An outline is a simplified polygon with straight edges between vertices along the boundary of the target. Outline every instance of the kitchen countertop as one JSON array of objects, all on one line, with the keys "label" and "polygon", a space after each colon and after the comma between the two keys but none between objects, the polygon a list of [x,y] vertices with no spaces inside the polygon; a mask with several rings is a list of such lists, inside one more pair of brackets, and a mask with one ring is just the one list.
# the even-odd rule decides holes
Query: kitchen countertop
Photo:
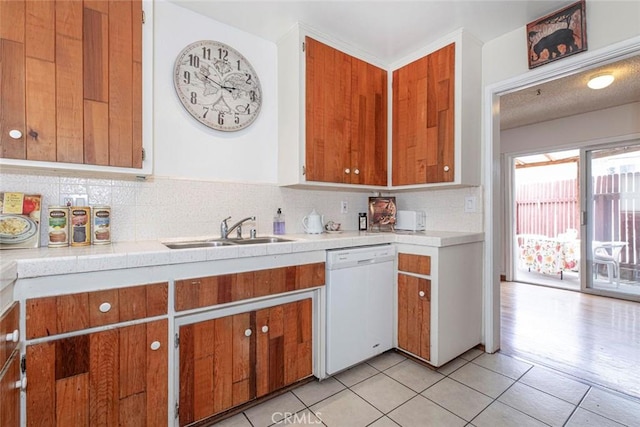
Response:
[{"label": "kitchen countertop", "polygon": [[[483,233],[438,231],[388,233],[384,232],[368,232],[346,231],[338,234],[289,234],[281,237],[292,240],[288,242],[186,249],[169,249],[159,241],[117,242],[109,245],[95,245],[84,247],[74,247],[4,250],[0,252],[0,292],[6,295],[8,286],[18,279],[46,276],[152,266],[282,254],[386,243],[402,243],[436,247],[442,247],[481,241],[485,238]],[[176,239],[165,239],[164,242],[213,238],[218,236],[201,236],[203,237]]]}]

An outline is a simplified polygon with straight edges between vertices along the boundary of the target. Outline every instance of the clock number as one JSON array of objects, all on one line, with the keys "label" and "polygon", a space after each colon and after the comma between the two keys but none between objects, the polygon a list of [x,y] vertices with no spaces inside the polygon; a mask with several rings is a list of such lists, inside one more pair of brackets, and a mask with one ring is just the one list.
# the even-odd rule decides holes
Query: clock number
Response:
[{"label": "clock number", "polygon": [[190,100],[191,104],[197,104],[197,93],[195,92],[191,92],[191,96]]},{"label": "clock number", "polygon": [[195,55],[191,54],[189,54],[189,64],[195,68],[199,68],[199,57]]},{"label": "clock number", "polygon": [[251,84],[252,79],[252,75],[250,74],[246,74],[246,78],[247,76],[246,82],[247,84]]},{"label": "clock number", "polygon": [[204,118],[202,119],[206,118],[207,115],[209,111],[209,107],[205,107],[203,106],[204,113],[202,117]]},{"label": "clock number", "polygon": [[211,49],[209,48],[204,47],[202,48],[203,52],[202,57],[207,60],[211,60]]},{"label": "clock number", "polygon": [[251,90],[249,93],[250,100],[253,102],[256,102],[257,100],[257,95],[255,91],[256,90]]},{"label": "clock number", "polygon": [[235,124],[239,124],[240,122],[240,118],[238,114],[236,114],[238,113],[234,114],[234,122]]},{"label": "clock number", "polygon": [[220,48],[218,49],[219,53],[219,59],[224,60],[222,61],[227,61],[228,59],[228,51],[225,49]]},{"label": "clock number", "polygon": [[189,84],[190,84],[190,73],[189,71],[185,71],[184,74],[184,83]]},{"label": "clock number", "polygon": [[240,65],[241,65],[241,61],[239,60],[237,60],[237,68],[239,72],[241,70]]},{"label": "clock number", "polygon": [[218,115],[218,124],[220,125],[224,125],[224,113],[222,112],[221,111]]}]

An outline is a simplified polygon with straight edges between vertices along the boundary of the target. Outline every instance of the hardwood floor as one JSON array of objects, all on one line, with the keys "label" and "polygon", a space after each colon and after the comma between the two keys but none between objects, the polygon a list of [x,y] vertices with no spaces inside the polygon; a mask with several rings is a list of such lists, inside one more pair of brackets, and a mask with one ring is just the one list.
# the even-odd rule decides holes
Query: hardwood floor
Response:
[{"label": "hardwood floor", "polygon": [[598,385],[640,398],[640,303],[579,293],[570,291],[514,282],[501,282],[501,352],[547,366]]}]

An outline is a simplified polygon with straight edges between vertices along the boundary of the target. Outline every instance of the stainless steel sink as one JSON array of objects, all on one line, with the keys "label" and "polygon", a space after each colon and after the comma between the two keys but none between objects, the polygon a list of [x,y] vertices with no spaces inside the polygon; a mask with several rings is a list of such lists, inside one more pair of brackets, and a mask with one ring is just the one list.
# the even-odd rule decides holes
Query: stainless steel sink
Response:
[{"label": "stainless steel sink", "polygon": [[234,245],[229,241],[214,240],[210,241],[190,241],[180,242],[162,243],[166,246],[171,249],[178,249],[201,248],[211,247],[230,246]]},{"label": "stainless steel sink", "polygon": [[269,237],[260,237],[244,239],[233,239],[230,241],[234,244],[244,245],[249,244],[276,243],[281,242],[289,242],[292,240],[276,237],[267,236]]},{"label": "stainless steel sink", "polygon": [[201,241],[190,241],[170,242],[162,243],[170,249],[178,249],[201,248],[226,246],[259,244],[285,242],[290,242],[291,240],[278,237],[265,236],[267,237],[261,237],[242,239],[221,239]]}]

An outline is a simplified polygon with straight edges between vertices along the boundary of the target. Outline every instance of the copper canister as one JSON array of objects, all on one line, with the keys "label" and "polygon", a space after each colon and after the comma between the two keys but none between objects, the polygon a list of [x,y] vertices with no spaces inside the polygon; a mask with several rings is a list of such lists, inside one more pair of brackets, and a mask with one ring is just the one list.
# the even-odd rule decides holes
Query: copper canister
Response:
[{"label": "copper canister", "polygon": [[91,244],[91,211],[90,207],[72,206],[70,209],[70,237],[71,246],[86,246]]},{"label": "copper canister", "polygon": [[48,245],[50,247],[65,247],[69,245],[69,219],[70,211],[68,206],[48,206]]},{"label": "copper canister", "polygon": [[110,226],[111,208],[108,206],[94,206],[92,209],[92,218],[93,240],[93,244],[107,244],[111,243]]}]

